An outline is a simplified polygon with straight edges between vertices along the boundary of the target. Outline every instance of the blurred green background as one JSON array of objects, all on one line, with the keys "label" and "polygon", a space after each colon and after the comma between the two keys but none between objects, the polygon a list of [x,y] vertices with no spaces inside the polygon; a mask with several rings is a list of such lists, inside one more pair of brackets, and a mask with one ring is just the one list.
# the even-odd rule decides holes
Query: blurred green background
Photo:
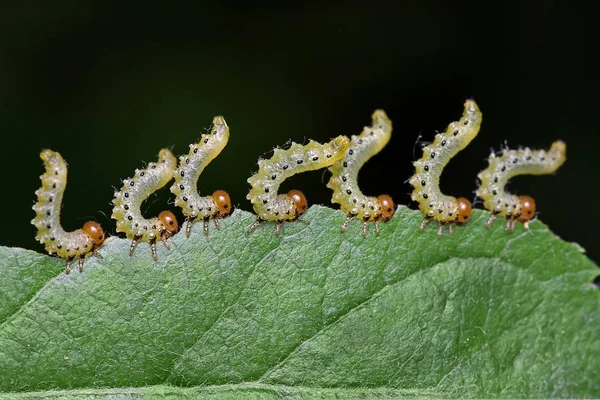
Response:
[{"label": "blurred green background", "polygon": [[[411,188],[406,182],[413,171],[411,162],[422,155],[414,146],[419,134],[427,141],[461,115],[464,99],[474,97],[485,116],[479,136],[450,164],[443,176],[442,189],[450,194],[473,198],[477,173],[486,166],[490,148],[499,149],[506,139],[509,145],[546,148],[558,138],[568,142],[567,163],[553,176],[515,178],[510,189],[535,197],[542,220],[564,239],[580,243],[597,262],[600,258],[597,242],[599,192],[597,96],[590,83],[598,69],[591,59],[597,52],[591,12],[545,0],[517,3],[492,2],[438,2],[429,0],[383,5],[373,2],[311,5],[299,2],[231,4],[143,5],[109,5],[99,1],[65,1],[55,2],[5,1],[0,7],[0,114],[4,175],[0,208],[4,216],[0,244],[44,251],[34,239],[31,209],[43,167],[38,154],[44,147],[59,151],[71,166],[62,217],[64,227],[74,229],[93,217],[114,235],[114,223],[110,220],[112,192],[136,169],[155,159],[160,147],[169,147],[180,156],[209,126],[213,115],[223,114],[232,130],[228,147],[203,173],[199,186],[204,194],[219,188],[229,191],[236,206],[251,211],[246,180],[256,168],[257,158],[289,140],[304,142],[310,138],[323,141],[340,134],[359,134],[375,108],[384,108],[395,125],[391,143],[361,171],[360,184],[366,194],[389,193],[399,204],[409,204]],[[324,186],[329,177],[320,171],[296,176],[285,187],[303,189],[310,203],[330,204],[331,191]],[[148,215],[166,207],[170,193],[166,189],[146,202]]]}]

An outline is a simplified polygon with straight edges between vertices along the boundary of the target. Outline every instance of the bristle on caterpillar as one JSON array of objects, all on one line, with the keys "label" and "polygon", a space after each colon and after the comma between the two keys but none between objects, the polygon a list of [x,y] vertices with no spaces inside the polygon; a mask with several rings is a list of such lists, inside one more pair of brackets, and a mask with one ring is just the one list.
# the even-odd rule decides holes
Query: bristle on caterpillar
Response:
[{"label": "bristle on caterpillar", "polygon": [[301,220],[300,216],[307,210],[307,201],[301,191],[293,190],[285,194],[278,194],[279,187],[284,180],[296,174],[328,167],[343,157],[345,151],[349,144],[349,139],[345,136],[339,136],[324,145],[310,139],[308,144],[302,145],[293,142],[289,150],[275,149],[273,156],[269,159],[262,159],[258,161],[259,171],[248,179],[251,189],[246,198],[250,200],[257,215],[257,221],[248,229],[249,233],[265,221],[276,221],[276,235],[281,233],[281,225],[285,221]]},{"label": "bristle on caterpillar", "polygon": [[375,223],[375,230],[379,235],[379,222],[391,219],[394,212],[394,203],[389,195],[381,195],[377,197],[365,196],[361,191],[358,185],[358,176],[360,168],[373,156],[378,153],[386,146],[390,139],[392,130],[392,124],[383,110],[376,110],[372,115],[372,126],[363,128],[361,135],[352,135],[350,144],[345,152],[344,157],[335,163],[330,169],[332,176],[326,186],[333,189],[332,202],[340,204],[341,209],[347,216],[341,228],[341,232],[345,231],[352,220],[357,219],[363,221],[362,236],[367,237],[369,223]]},{"label": "bristle on caterpillar", "polygon": [[151,247],[153,258],[157,261],[156,241],[161,240],[169,248],[167,239],[178,231],[178,224],[175,216],[169,211],[163,211],[156,217],[148,219],[143,217],[140,207],[144,200],[171,181],[178,161],[169,149],[163,149],[159,151],[158,162],[148,164],[147,168],[142,170],[136,169],[134,177],[124,180],[122,190],[114,193],[112,218],[117,221],[117,232],[123,232],[132,242],[130,248],[130,255],[132,255],[135,248],[139,242],[148,242]]},{"label": "bristle on caterpillar", "polygon": [[522,222],[526,230],[528,225],[535,215],[536,207],[534,199],[528,196],[519,196],[505,192],[505,186],[511,178],[520,175],[541,175],[554,173],[566,160],[566,144],[561,141],[554,141],[549,151],[541,150],[533,150],[526,148],[517,150],[511,149],[504,149],[499,156],[492,152],[488,159],[489,165],[485,170],[478,174],[480,185],[476,192],[477,196],[483,200],[484,207],[492,213],[485,225],[488,229],[496,217],[505,217],[505,231],[513,232],[517,221]]},{"label": "bristle on caterpillar", "polygon": [[105,235],[100,225],[93,221],[86,222],[81,229],[70,232],[66,232],[62,227],[60,221],[60,216],[63,194],[66,188],[67,180],[67,165],[59,153],[46,149],[41,152],[40,157],[44,163],[46,171],[40,178],[42,183],[41,189],[36,190],[37,200],[33,208],[37,216],[30,222],[37,228],[36,240],[42,243],[50,254],[56,254],[60,257],[66,259],[65,273],[69,273],[74,259],[78,259],[79,270],[83,271],[83,262],[88,255],[93,254],[102,259],[97,250],[104,243]]},{"label": "bristle on caterpillar", "polygon": [[479,131],[482,119],[482,115],[475,101],[467,100],[464,105],[464,111],[460,120],[450,123],[445,132],[437,134],[433,142],[423,148],[423,155],[421,159],[412,163],[415,167],[415,173],[408,182],[414,187],[411,198],[419,203],[419,208],[425,215],[419,229],[423,230],[428,221],[433,219],[439,222],[438,235],[442,237],[444,225],[448,224],[450,235],[454,223],[466,223],[471,215],[471,204],[469,200],[463,197],[457,198],[441,193],[439,182],[443,170],[450,160],[473,140]]},{"label": "bristle on caterpillar", "polygon": [[175,204],[181,208],[183,213],[187,217],[186,230],[186,236],[189,237],[193,223],[197,220],[204,220],[204,234],[208,235],[209,220],[213,218],[216,228],[220,229],[219,219],[228,215],[231,211],[231,201],[228,193],[222,190],[217,190],[210,196],[200,196],[197,190],[197,183],[200,175],[208,164],[219,155],[226,145],[229,139],[229,128],[221,115],[213,118],[213,125],[210,133],[202,135],[198,142],[190,145],[189,154],[179,157],[179,165],[174,174],[175,182],[171,187],[171,192],[176,195]]}]

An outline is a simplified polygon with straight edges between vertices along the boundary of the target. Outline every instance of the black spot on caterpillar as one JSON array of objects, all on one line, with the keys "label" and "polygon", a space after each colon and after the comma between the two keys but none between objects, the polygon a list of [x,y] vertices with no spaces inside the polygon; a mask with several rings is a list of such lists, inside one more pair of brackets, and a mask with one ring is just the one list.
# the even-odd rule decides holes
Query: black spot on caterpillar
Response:
[{"label": "black spot on caterpillar", "polygon": [[149,242],[154,260],[157,260],[156,239],[162,240],[167,248],[169,248],[166,239],[178,232],[178,224],[174,215],[169,211],[163,211],[156,217],[149,219],[144,218],[140,209],[142,202],[154,192],[166,185],[172,179],[174,171],[177,165],[177,158],[167,149],[162,149],[159,153],[158,163],[150,163],[145,170],[136,170],[133,178],[123,180],[122,190],[114,193],[112,218],[117,221],[117,232],[122,232],[126,234],[127,238],[132,239],[130,250],[130,256],[139,242]]},{"label": "black spot on caterpillar", "polygon": [[419,230],[423,230],[426,224],[432,218],[439,222],[438,234],[440,237],[443,233],[442,229],[444,224],[449,224],[449,233],[452,234],[452,227],[455,222],[463,223],[467,222],[471,214],[471,202],[465,198],[457,198],[445,195],[440,191],[439,184],[440,177],[444,168],[453,157],[470,143],[478,133],[483,116],[474,100],[467,100],[464,105],[464,111],[460,120],[450,124],[444,133],[440,133],[436,135],[433,143],[423,148],[423,155],[421,159],[413,163],[416,171],[409,181],[414,188],[411,198],[419,203],[419,209],[425,214]]},{"label": "black spot on caterpillar", "polygon": [[252,187],[246,198],[251,201],[258,220],[248,229],[249,233],[264,221],[276,221],[276,234],[280,235],[282,222],[297,220],[307,210],[307,201],[301,191],[293,190],[285,194],[277,194],[280,184],[286,179],[296,174],[328,167],[343,157],[345,151],[349,144],[349,139],[345,136],[339,136],[328,143],[322,144],[312,140],[305,146],[293,142],[288,150],[275,149],[272,158],[258,160],[259,171],[249,178],[248,182]]},{"label": "black spot on caterpillar", "polygon": [[189,154],[179,157],[179,166],[174,173],[175,182],[170,191],[176,195],[175,204],[181,208],[183,213],[187,217],[186,230],[186,236],[189,237],[193,223],[198,219],[204,220],[204,233],[208,236],[208,221],[213,218],[216,228],[221,229],[218,219],[227,216],[231,211],[231,201],[228,193],[222,190],[217,190],[210,196],[200,196],[197,190],[197,183],[200,175],[208,164],[219,155],[226,145],[229,139],[229,128],[221,115],[213,118],[213,125],[210,133],[202,135],[198,143],[191,144]]},{"label": "black spot on caterpillar", "polygon": [[527,230],[529,221],[534,217],[536,208],[534,199],[528,196],[516,196],[505,191],[505,186],[512,177],[520,175],[540,175],[554,173],[566,160],[566,144],[561,141],[554,141],[549,151],[539,150],[533,150],[526,148],[518,150],[504,149],[498,157],[493,151],[488,160],[489,166],[477,176],[481,183],[475,194],[483,200],[484,207],[492,213],[485,226],[489,228],[496,217],[505,217],[505,231],[510,232],[514,231],[516,221],[522,222]]},{"label": "black spot on caterpillar", "polygon": [[37,203],[33,206],[36,216],[31,222],[37,229],[36,240],[42,243],[50,254],[56,253],[59,257],[66,259],[65,273],[69,273],[71,264],[74,259],[78,258],[79,271],[82,271],[85,257],[91,254],[101,257],[97,251],[105,239],[105,235],[101,227],[98,223],[91,221],[86,222],[81,229],[70,232],[66,232],[62,227],[60,221],[60,216],[63,194],[65,190],[67,181],[67,166],[60,153],[45,149],[41,152],[40,157],[44,163],[47,172],[40,176],[42,187],[35,192],[37,196]]},{"label": "black spot on caterpillar", "polygon": [[379,222],[391,219],[394,212],[394,203],[390,196],[383,194],[377,197],[365,196],[361,191],[358,185],[358,176],[360,168],[374,155],[378,153],[386,146],[390,139],[392,130],[392,124],[383,110],[376,110],[372,115],[372,125],[364,128],[360,136],[352,135],[350,144],[343,158],[335,163],[330,169],[332,174],[327,186],[333,190],[332,202],[340,204],[341,210],[348,215],[341,228],[343,233],[353,219],[358,219],[363,221],[362,235],[366,238],[369,223],[374,222],[377,235],[379,232]]}]

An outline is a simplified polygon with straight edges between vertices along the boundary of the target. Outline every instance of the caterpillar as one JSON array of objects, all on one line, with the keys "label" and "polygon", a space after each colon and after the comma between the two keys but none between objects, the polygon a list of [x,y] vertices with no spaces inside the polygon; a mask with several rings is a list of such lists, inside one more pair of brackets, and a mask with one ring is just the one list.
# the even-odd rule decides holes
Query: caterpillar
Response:
[{"label": "caterpillar", "polygon": [[374,221],[376,234],[379,234],[379,221],[386,222],[392,218],[394,211],[394,203],[390,196],[383,194],[376,197],[365,196],[359,188],[357,179],[360,168],[374,155],[380,152],[390,140],[392,129],[392,124],[383,110],[376,110],[372,115],[372,127],[365,127],[360,135],[352,135],[350,144],[343,158],[330,167],[332,174],[327,186],[333,190],[332,203],[340,204],[341,209],[347,216],[341,228],[341,232],[345,231],[353,219],[359,219],[363,221],[362,234],[367,237],[369,223]]},{"label": "caterpillar", "polygon": [[415,173],[408,182],[414,187],[411,198],[419,203],[419,209],[424,213],[424,217],[419,228],[422,231],[429,220],[434,219],[439,222],[438,236],[443,236],[443,226],[448,224],[450,235],[454,223],[466,223],[471,215],[471,202],[463,197],[457,198],[442,194],[439,187],[440,176],[444,168],[453,157],[470,143],[479,132],[482,115],[475,101],[467,100],[464,105],[464,111],[460,121],[451,122],[444,133],[438,133],[435,137],[434,142],[424,147],[422,159],[414,162]]},{"label": "caterpillar", "polygon": [[130,247],[130,257],[139,242],[149,242],[154,260],[157,260],[156,240],[160,239],[169,249],[167,239],[178,231],[178,221],[171,211],[161,211],[157,217],[149,219],[144,218],[140,209],[142,202],[154,192],[161,188],[171,181],[178,161],[169,149],[163,149],[159,151],[158,162],[148,164],[147,168],[142,170],[136,169],[134,177],[124,180],[122,190],[114,193],[112,218],[116,220],[117,232],[124,232],[127,238],[132,240]]},{"label": "caterpillar", "polygon": [[273,155],[270,159],[262,159],[258,161],[259,171],[247,180],[252,187],[246,198],[251,201],[258,220],[248,228],[248,232],[252,231],[265,221],[276,221],[276,235],[280,234],[283,221],[300,220],[307,223],[299,217],[307,210],[307,201],[303,193],[297,190],[292,190],[285,194],[277,194],[279,187],[284,180],[296,174],[328,167],[342,158],[350,142],[346,136],[339,136],[324,145],[310,139],[308,144],[304,146],[294,142],[288,150],[276,148]]},{"label": "caterpillar", "polygon": [[60,153],[46,149],[41,152],[40,156],[45,166],[46,172],[40,176],[42,187],[36,191],[37,201],[33,207],[36,215],[31,222],[37,229],[36,239],[44,245],[49,254],[56,254],[60,257],[66,259],[65,273],[70,273],[72,261],[78,257],[79,272],[83,270],[84,259],[90,254],[102,258],[98,251],[105,239],[105,235],[100,225],[93,221],[86,221],[82,228],[71,232],[65,232],[60,223],[60,216],[63,194],[66,188],[67,180],[67,166]]},{"label": "caterpillar", "polygon": [[202,219],[204,223],[204,234],[208,235],[209,220],[213,218],[216,228],[221,229],[218,219],[227,216],[231,211],[231,201],[228,193],[222,190],[217,190],[210,196],[201,197],[197,191],[197,183],[200,175],[208,164],[219,155],[226,145],[229,139],[229,128],[221,115],[213,118],[211,133],[202,135],[198,143],[191,144],[189,154],[179,158],[179,166],[174,173],[175,182],[171,187],[171,192],[176,195],[175,204],[182,209],[183,214],[187,217],[186,228],[186,236],[189,237],[193,223],[198,219]]},{"label": "caterpillar", "polygon": [[480,185],[476,192],[477,196],[483,199],[484,207],[492,213],[485,225],[488,229],[496,217],[505,217],[505,231],[513,232],[517,221],[522,222],[526,230],[530,221],[535,215],[536,207],[534,199],[529,196],[518,196],[505,192],[505,186],[512,177],[519,175],[540,175],[554,173],[566,160],[566,144],[561,141],[554,141],[549,151],[539,150],[535,151],[528,148],[516,150],[504,149],[499,156],[492,152],[488,159],[489,165],[485,170],[478,174]]}]

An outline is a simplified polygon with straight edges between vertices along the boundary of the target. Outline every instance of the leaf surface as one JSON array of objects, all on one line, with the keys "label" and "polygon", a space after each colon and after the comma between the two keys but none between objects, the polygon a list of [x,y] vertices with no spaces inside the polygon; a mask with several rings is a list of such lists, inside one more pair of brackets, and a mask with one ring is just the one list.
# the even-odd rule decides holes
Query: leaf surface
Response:
[{"label": "leaf surface", "polygon": [[560,241],[541,221],[507,236],[500,221],[487,231],[483,226],[488,214],[478,209],[467,226],[456,228],[453,236],[437,237],[435,226],[418,232],[421,214],[401,206],[393,220],[382,225],[382,233],[363,238],[357,221],[343,234],[338,231],[344,216],[338,211],[314,205],[305,215],[311,224],[285,223],[282,237],[276,237],[271,223],[250,234],[245,231],[255,216],[240,210],[222,222],[222,231],[212,230],[207,238],[197,223],[189,240],[182,233],[172,238],[170,251],[159,244],[159,262],[153,263],[147,244],[140,244],[132,258],[128,256],[129,241],[113,237],[101,250],[104,259],[89,258],[82,273],[63,274],[63,261],[21,249],[0,248],[0,392],[35,392],[36,397],[183,398],[187,396],[273,398],[283,395],[311,398],[348,397],[598,397],[600,393],[600,291],[590,283],[599,270],[576,245]]}]

